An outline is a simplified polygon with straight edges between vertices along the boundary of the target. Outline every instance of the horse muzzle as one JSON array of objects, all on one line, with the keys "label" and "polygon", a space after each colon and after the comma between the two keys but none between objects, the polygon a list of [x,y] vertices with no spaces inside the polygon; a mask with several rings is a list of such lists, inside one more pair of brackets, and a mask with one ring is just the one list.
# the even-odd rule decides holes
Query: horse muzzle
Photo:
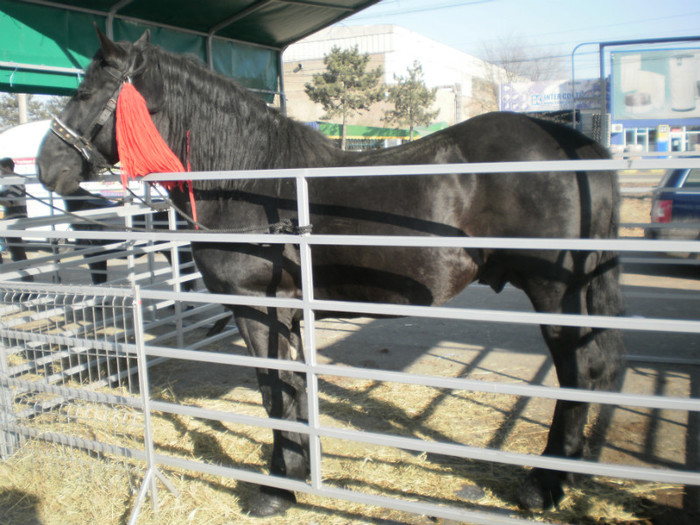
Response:
[{"label": "horse muzzle", "polygon": [[40,158],[38,164],[38,176],[39,180],[48,190],[53,191],[62,195],[68,195],[73,193],[79,189],[82,180],[80,168],[76,169],[68,165],[57,163],[48,164]]}]

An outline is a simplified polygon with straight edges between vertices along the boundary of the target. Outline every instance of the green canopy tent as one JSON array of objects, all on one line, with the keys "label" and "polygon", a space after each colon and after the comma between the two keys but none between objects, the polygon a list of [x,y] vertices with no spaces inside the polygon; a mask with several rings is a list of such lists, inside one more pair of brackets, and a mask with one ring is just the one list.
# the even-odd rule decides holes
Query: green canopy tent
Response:
[{"label": "green canopy tent", "polygon": [[378,0],[195,0],[83,0],[64,1],[23,0],[0,0],[0,91],[45,94],[71,94],[79,84],[82,72],[98,48],[93,25],[97,24],[107,35],[116,40],[136,40],[146,29],[150,29],[152,42],[170,51],[194,55],[220,73],[232,77],[271,100],[274,94],[283,92],[281,53],[290,44],[378,2]]}]

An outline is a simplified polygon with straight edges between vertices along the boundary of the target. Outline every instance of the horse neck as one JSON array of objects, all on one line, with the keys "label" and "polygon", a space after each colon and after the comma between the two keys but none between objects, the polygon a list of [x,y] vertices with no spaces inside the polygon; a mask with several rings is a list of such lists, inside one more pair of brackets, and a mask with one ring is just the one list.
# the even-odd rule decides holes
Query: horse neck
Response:
[{"label": "horse neck", "polygon": [[237,83],[187,59],[171,56],[168,67],[161,67],[166,94],[166,99],[163,114],[153,117],[169,145],[186,166],[189,159],[193,171],[218,171],[244,169],[263,169],[336,165],[343,164],[343,154],[317,132],[280,114]]}]

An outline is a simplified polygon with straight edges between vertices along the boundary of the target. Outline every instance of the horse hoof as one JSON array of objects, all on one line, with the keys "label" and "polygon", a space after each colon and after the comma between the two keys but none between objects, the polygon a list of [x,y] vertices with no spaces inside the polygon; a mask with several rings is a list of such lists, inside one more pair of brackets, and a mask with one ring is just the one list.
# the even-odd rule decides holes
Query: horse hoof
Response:
[{"label": "horse hoof", "polygon": [[527,510],[541,509],[546,510],[558,505],[564,495],[561,480],[561,475],[559,472],[547,470],[533,470],[528,476],[519,491],[518,503],[521,508]]},{"label": "horse hoof", "polygon": [[250,498],[248,504],[248,512],[255,517],[266,517],[286,513],[284,512],[296,503],[296,499],[294,493],[289,491],[272,487],[262,486],[259,492]]}]

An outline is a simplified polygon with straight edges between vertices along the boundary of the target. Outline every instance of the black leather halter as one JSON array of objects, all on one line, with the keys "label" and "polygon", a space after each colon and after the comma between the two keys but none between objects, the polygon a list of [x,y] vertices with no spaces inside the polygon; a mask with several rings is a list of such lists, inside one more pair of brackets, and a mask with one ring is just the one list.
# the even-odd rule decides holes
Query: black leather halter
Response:
[{"label": "black leather halter", "polygon": [[129,81],[133,73],[123,73],[108,65],[105,69],[113,78],[117,80],[117,85],[112,94],[100,112],[93,120],[88,128],[86,133],[82,135],[67,125],[58,116],[52,119],[50,130],[63,141],[77,150],[80,154],[91,166],[102,167],[106,167],[110,165],[102,154],[95,147],[92,142],[110,117],[114,114],[117,104],[117,100],[123,84],[125,81]]}]

